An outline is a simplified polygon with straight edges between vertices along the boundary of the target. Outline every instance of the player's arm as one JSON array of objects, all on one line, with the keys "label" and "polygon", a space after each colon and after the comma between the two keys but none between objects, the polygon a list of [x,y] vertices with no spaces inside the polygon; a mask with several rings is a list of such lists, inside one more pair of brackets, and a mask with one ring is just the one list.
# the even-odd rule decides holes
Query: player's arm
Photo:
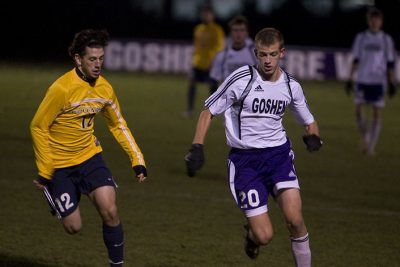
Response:
[{"label": "player's arm", "polygon": [[193,177],[196,171],[202,167],[204,163],[204,156],[203,147],[206,135],[211,124],[213,116],[209,110],[210,109],[205,109],[200,113],[193,141],[189,152],[185,157],[187,169],[188,176]]},{"label": "player's arm", "polygon": [[147,171],[146,166],[143,155],[134,138],[126,122],[122,116],[117,98],[113,93],[112,102],[105,106],[103,111],[103,115],[106,120],[109,129],[112,134],[117,141],[128,155],[130,159],[132,167],[136,174],[136,175],[140,182],[144,181],[147,176]]},{"label": "player's arm", "polygon": [[210,96],[205,102],[205,108],[201,113],[198,120],[194,137],[189,153],[185,156],[185,160],[189,177],[190,176],[194,176],[195,172],[201,168],[204,163],[204,159],[203,146],[206,135],[211,124],[212,118],[221,114],[238,101],[240,95],[242,95],[243,91],[246,87],[252,78],[252,72],[249,66],[244,66],[231,73],[219,87],[217,91]]},{"label": "player's arm", "polygon": [[225,46],[225,34],[222,28],[223,27],[218,27],[217,30],[217,35],[216,50],[217,52],[223,50]]},{"label": "player's arm", "polygon": [[307,102],[302,89],[299,84],[293,84],[293,88],[292,93],[293,97],[292,102],[289,107],[291,108],[295,115],[296,119],[300,124],[305,125],[306,134],[302,136],[303,141],[306,145],[307,150],[311,152],[318,151],[321,147],[323,143],[320,137],[318,125],[308,107]]},{"label": "player's arm", "polygon": [[362,39],[360,34],[358,34],[355,39],[353,43],[352,48],[353,61],[352,61],[350,69],[348,78],[345,86],[345,90],[348,95],[351,93],[354,87],[353,77],[358,66],[360,54],[361,54],[361,39]]},{"label": "player's arm", "polygon": [[65,96],[63,89],[53,85],[48,90],[32,120],[30,126],[30,130],[32,138],[37,168],[38,168],[38,173],[41,178],[40,182],[44,184],[45,181],[51,179],[53,172],[53,163],[49,143],[49,133],[50,127],[53,121],[59,113],[64,108]]},{"label": "player's arm", "polygon": [[387,40],[387,48],[386,46],[387,52],[386,54],[387,58],[387,75],[388,93],[389,97],[393,97],[397,92],[396,84],[395,71],[395,62],[397,55],[396,56],[396,51],[394,47],[393,39],[389,36],[386,36]]},{"label": "player's arm", "polygon": [[305,135],[303,135],[303,141],[306,145],[307,150],[311,152],[318,151],[321,147],[323,143],[319,135],[319,129],[318,125],[316,121],[313,122],[305,126],[307,134]]}]

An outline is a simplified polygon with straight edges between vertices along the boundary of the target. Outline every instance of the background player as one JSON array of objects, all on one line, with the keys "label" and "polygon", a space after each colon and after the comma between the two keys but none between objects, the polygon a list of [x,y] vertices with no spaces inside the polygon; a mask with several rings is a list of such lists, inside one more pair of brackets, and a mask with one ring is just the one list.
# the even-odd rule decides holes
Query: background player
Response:
[{"label": "background player", "polygon": [[111,173],[102,159],[100,143],[94,135],[94,118],[99,112],[103,115],[111,132],[129,156],[134,170],[140,183],[146,179],[147,173],[143,156],[132,135],[121,113],[118,101],[111,85],[100,75],[104,58],[104,49],[109,37],[107,32],[88,29],[76,34],[69,49],[69,53],[77,66],[59,78],[50,86],[31,123],[31,131],[39,176],[35,183],[38,187],[44,191],[50,205],[61,220],[67,233],[74,234],[78,232],[82,226],[79,204],[81,194],[86,194],[99,212],[103,222],[103,238],[108,251],[110,266],[122,266],[124,242],[122,225],[118,215],[116,201],[115,183]]},{"label": "background player", "polygon": [[240,67],[246,65],[255,65],[257,61],[254,52],[254,46],[253,42],[249,37],[249,29],[248,20],[243,16],[240,15],[233,18],[229,23],[229,31],[230,33],[228,41],[227,39],[227,44],[224,49],[218,53],[213,61],[212,66],[210,72],[210,78],[220,83],[230,74],[235,70]]},{"label": "background player", "polygon": [[245,251],[252,260],[258,256],[260,245],[266,245],[271,241],[273,234],[272,224],[268,212],[267,200],[269,194],[275,198],[283,214],[291,236],[292,250],[297,266],[311,266],[311,254],[308,233],[302,214],[302,204],[300,195],[299,184],[293,163],[294,155],[288,138],[282,124],[282,120],[286,107],[291,108],[299,122],[305,126],[307,134],[302,137],[309,151],[318,151],[322,144],[317,123],[310,112],[300,84],[280,68],[279,64],[285,53],[283,37],[278,30],[271,28],[263,28],[255,37],[256,54],[258,61],[258,66],[244,66],[238,69],[228,76],[215,93],[208,98],[205,103],[205,109],[201,112],[190,151],[185,158],[189,177],[202,167],[204,162],[203,143],[213,117],[225,113],[225,127],[227,142],[231,149],[228,164],[230,189],[238,206],[244,213],[248,222],[248,231],[245,241]]},{"label": "background player", "polygon": [[198,82],[207,83],[210,88],[210,95],[217,87],[212,82],[209,77],[209,71],[212,61],[217,53],[224,48],[224,41],[225,35],[222,27],[215,22],[214,12],[209,6],[205,6],[201,12],[201,16],[202,22],[194,27],[193,38],[193,45],[192,68],[189,76],[189,80],[187,100],[187,109],[183,114],[184,117],[190,117],[193,115],[196,93],[196,86]]},{"label": "background player", "polygon": [[[375,155],[375,147],[379,138],[381,127],[381,110],[384,106],[384,91],[387,86],[389,97],[393,97],[396,92],[394,72],[394,66],[396,55],[393,40],[388,34],[381,30],[383,23],[383,15],[381,11],[375,8],[370,8],[367,13],[366,17],[367,19],[368,29],[357,34],[353,43],[352,52],[354,58],[349,76],[349,80],[346,85],[346,90],[349,95],[353,88],[353,81],[354,74],[356,71],[356,84],[354,88],[354,98],[356,119],[357,125],[361,134],[362,151],[370,155]],[[372,106],[372,118],[371,123],[369,126],[364,109],[362,108],[366,105]]]}]

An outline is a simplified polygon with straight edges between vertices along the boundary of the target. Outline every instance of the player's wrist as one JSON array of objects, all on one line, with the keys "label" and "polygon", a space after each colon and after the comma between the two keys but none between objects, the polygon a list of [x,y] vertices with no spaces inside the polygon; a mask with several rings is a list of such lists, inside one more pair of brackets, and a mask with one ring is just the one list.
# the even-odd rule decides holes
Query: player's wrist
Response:
[{"label": "player's wrist", "polygon": [[147,176],[147,170],[145,166],[143,165],[137,165],[133,166],[133,169],[135,173],[137,176],[141,174],[143,174],[146,178]]}]

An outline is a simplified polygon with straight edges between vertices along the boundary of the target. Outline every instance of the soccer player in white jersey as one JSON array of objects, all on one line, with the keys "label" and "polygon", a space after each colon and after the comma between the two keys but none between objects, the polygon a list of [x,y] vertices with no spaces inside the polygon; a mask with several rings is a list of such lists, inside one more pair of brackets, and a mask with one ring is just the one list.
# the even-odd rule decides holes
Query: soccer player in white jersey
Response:
[{"label": "soccer player in white jersey", "polygon": [[323,144],[319,136],[319,128],[308,106],[300,84],[281,68],[279,64],[285,53],[282,34],[274,28],[265,28],[258,32],[255,38],[256,55],[258,62],[257,66],[244,66],[238,69],[226,78],[216,92],[205,101],[205,108],[200,114],[191,148],[185,158],[187,169],[189,176],[194,176],[196,171],[200,169],[204,163],[203,143],[213,117],[224,113],[227,144],[232,148],[228,159],[229,180],[231,192],[238,206],[243,212],[249,223],[245,226],[248,230],[245,240],[245,253],[254,260],[259,254],[259,246],[266,245],[272,240],[273,230],[270,218],[268,214],[268,196],[271,195],[277,202],[283,214],[290,233],[293,254],[297,265],[302,267],[311,266],[311,254],[308,233],[302,214],[302,204],[296,171],[293,164],[294,156],[289,139],[282,124],[283,116],[287,107],[291,109],[300,124],[304,125],[306,132],[303,139],[309,151],[318,151]]},{"label": "soccer player in white jersey", "polygon": [[[381,30],[383,23],[383,15],[381,11],[375,8],[370,8],[367,13],[367,17],[368,29],[357,34],[353,43],[352,52],[354,58],[346,87],[348,95],[354,89],[354,101],[357,125],[361,134],[362,147],[362,151],[370,155],[375,155],[375,148],[379,138],[381,126],[381,110],[385,104],[385,89],[388,88],[388,93],[389,97],[394,97],[396,90],[394,72],[394,66],[396,55],[393,40],[390,35]],[[365,105],[372,106],[372,118],[369,126],[364,109]],[[353,78],[355,78],[356,83],[353,87]],[[356,72],[356,77],[353,76]]]},{"label": "soccer player in white jersey", "polygon": [[218,83],[215,84],[220,84],[224,79],[236,69],[245,65],[255,65],[257,61],[254,52],[254,45],[251,39],[249,38],[248,21],[245,16],[239,15],[232,19],[229,23],[230,35],[227,44],[224,49],[217,54],[213,61],[212,66],[210,72],[210,77]]}]

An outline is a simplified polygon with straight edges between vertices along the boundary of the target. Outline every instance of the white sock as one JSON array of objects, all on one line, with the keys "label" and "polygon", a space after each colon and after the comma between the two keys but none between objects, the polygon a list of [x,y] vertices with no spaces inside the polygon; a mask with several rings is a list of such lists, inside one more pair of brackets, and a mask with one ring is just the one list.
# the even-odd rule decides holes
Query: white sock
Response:
[{"label": "white sock", "polygon": [[309,239],[308,232],[305,236],[298,238],[292,238],[291,240],[292,252],[294,256],[296,264],[297,267],[311,267],[311,251],[309,245]]}]

